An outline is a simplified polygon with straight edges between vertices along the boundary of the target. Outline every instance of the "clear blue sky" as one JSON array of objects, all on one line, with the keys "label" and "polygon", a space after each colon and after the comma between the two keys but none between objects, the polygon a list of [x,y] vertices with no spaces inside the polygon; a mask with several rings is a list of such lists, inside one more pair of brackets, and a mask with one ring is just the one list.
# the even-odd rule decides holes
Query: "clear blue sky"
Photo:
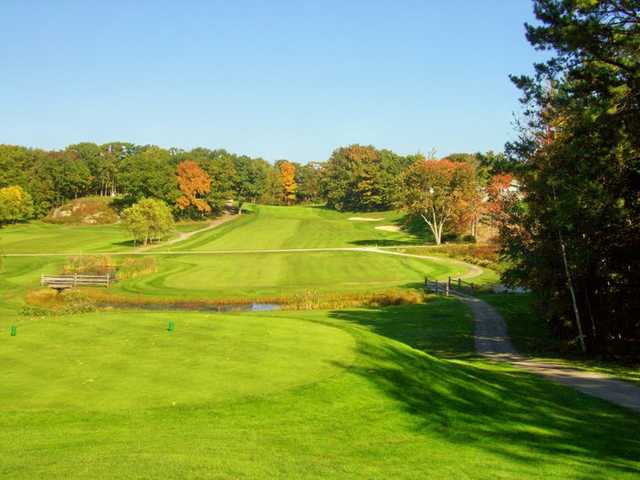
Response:
[{"label": "clear blue sky", "polygon": [[220,148],[273,160],[284,158],[296,161],[325,160],[336,147],[352,143],[371,144],[405,154],[435,148],[440,155],[462,151],[501,150],[505,142],[513,137],[513,113],[519,111],[517,90],[510,84],[508,73],[530,73],[532,62],[541,57],[525,42],[523,22],[532,20],[531,0],[313,1],[91,1],[4,0],[0,1],[0,142],[55,149],[81,141],[120,141],[186,148],[197,146]]}]

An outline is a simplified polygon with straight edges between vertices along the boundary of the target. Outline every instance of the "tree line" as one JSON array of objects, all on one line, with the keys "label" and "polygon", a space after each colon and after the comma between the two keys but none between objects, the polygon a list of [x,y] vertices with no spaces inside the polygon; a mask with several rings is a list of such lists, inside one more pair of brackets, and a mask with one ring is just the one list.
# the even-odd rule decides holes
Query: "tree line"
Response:
[{"label": "tree line", "polygon": [[508,145],[507,153],[519,165],[522,199],[511,199],[500,223],[503,253],[510,265],[506,279],[532,289],[536,293],[540,310],[556,334],[572,341],[593,355],[640,357],[640,48],[640,2],[636,0],[598,0],[581,2],[561,0],[535,0],[534,9],[539,24],[526,26],[527,39],[537,49],[550,51],[549,60],[535,66],[535,75],[511,77],[522,92],[524,111],[519,130],[519,140]]},{"label": "tree line", "polygon": [[285,205],[320,202],[340,211],[372,211],[403,207],[428,225],[437,243],[441,241],[444,231],[475,234],[475,227],[486,212],[486,191],[494,176],[511,168],[503,154],[454,154],[438,161],[433,154],[399,155],[387,149],[378,149],[372,146],[352,145],[336,149],[327,161],[304,164],[281,160],[271,164],[262,159],[230,153],[222,149],[196,148],[189,151],[117,142],[101,145],[82,143],[71,145],[59,152],[0,144],[0,223],[45,216],[53,208],[75,198],[92,195],[113,197],[117,207],[122,210],[143,199],[149,198],[163,201],[177,218],[197,218],[219,214],[228,200],[233,200],[240,213],[245,202]]},{"label": "tree line", "polygon": [[50,210],[78,197],[97,195],[116,197],[124,208],[143,198],[156,198],[168,204],[177,216],[189,216],[219,212],[227,200],[232,199],[241,205],[248,201],[259,201],[267,203],[294,203],[320,201],[318,164],[299,165],[292,162],[280,161],[273,165],[262,159],[230,153],[222,149],[213,150],[202,148],[185,151],[173,148],[166,149],[150,145],[142,146],[124,142],[117,142],[100,145],[87,142],[71,145],[60,151],[49,151],[12,145],[0,145],[0,188],[19,186],[30,197],[32,208],[29,216],[44,217]]}]

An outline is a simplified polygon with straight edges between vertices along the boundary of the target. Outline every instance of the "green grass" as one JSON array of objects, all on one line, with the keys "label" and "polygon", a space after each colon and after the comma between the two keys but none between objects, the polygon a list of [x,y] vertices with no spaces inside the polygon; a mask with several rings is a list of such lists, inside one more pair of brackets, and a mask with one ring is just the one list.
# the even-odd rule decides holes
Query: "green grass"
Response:
[{"label": "green grass", "polygon": [[[0,360],[3,366],[0,427],[0,475],[4,478],[221,478],[297,478],[632,479],[640,472],[639,416],[506,366],[488,363],[473,357],[472,320],[464,304],[439,298],[424,305],[378,309],[221,315],[117,312],[41,319],[18,318],[18,336],[1,336]],[[166,332],[168,320],[176,321],[176,331]],[[1,318],[0,331],[7,331],[9,321]]]},{"label": "green grass", "polygon": [[176,231],[182,233],[188,233],[205,228],[210,224],[206,221],[199,221],[185,220],[187,221],[176,222],[175,227]]},{"label": "green grass", "polygon": [[442,278],[450,274],[464,273],[464,268],[444,261],[442,263],[425,260],[372,253],[346,252],[309,253],[289,253],[249,254],[158,257],[158,272],[152,275],[122,282],[115,287],[115,291],[170,297],[195,298],[212,298],[276,296],[289,295],[307,291],[341,293],[361,291],[380,291],[397,287],[420,288],[425,275]]},{"label": "green grass", "polygon": [[129,236],[121,225],[91,225],[87,226],[73,225],[48,224],[43,222],[35,221],[28,223],[7,226],[0,228],[0,254],[19,253],[54,253],[107,252],[121,251],[131,249],[131,240]]},{"label": "green grass", "polygon": [[[380,212],[364,214],[358,213],[342,213],[320,207],[282,207],[261,205],[254,206],[252,211],[241,218],[185,242],[172,246],[173,250],[222,250],[345,247],[419,243],[419,238],[406,233],[381,231],[374,228],[378,226],[399,224],[403,218],[400,212]],[[383,220],[374,222],[352,221],[351,217],[362,217],[379,218]]]},{"label": "green grass", "polygon": [[[229,314],[178,312],[105,311],[88,314],[35,318],[19,314],[26,291],[37,286],[40,273],[59,273],[65,257],[6,257],[0,275],[0,362],[3,366],[0,401],[0,478],[26,478],[253,478],[608,479],[635,478],[640,471],[640,416],[505,365],[489,363],[474,356],[471,312],[457,300],[431,297],[427,304],[377,309]],[[281,296],[311,290],[330,294],[418,287],[424,276],[445,278],[462,272],[460,264],[362,252],[301,253],[157,256],[157,273],[118,283],[110,292],[156,298],[207,298]],[[398,212],[366,214],[386,218],[380,222],[352,222],[350,215],[316,208],[258,207],[255,212],[171,248],[202,250],[280,248],[309,248],[416,242],[410,235],[375,230],[374,226],[400,221]],[[129,248],[121,227],[69,227],[36,223],[0,230],[1,248],[15,252],[124,250]],[[17,337],[8,336],[10,325],[17,325]],[[175,321],[176,331],[167,332],[167,322]]]},{"label": "green grass", "polygon": [[[349,252],[303,252],[297,253],[279,253],[220,255],[176,256],[158,257],[158,272],[151,276],[120,283],[115,291],[177,298],[197,298],[262,297],[285,296],[307,291],[322,293],[344,293],[368,291],[380,291],[393,288],[417,288],[423,281],[425,276],[442,278],[459,275],[466,271],[466,267],[445,258],[440,261],[424,260],[371,253]],[[317,207],[286,207],[254,206],[253,211],[234,221],[169,248],[178,251],[241,250],[338,247],[418,241],[407,234],[376,230],[374,226],[400,222],[400,212],[378,212],[363,215],[374,218],[384,218],[379,222],[352,221],[348,219],[363,214],[341,213]]]},{"label": "green grass", "polygon": [[509,335],[514,345],[519,352],[542,361],[550,361],[599,372],[607,374],[640,384],[640,365],[626,365],[610,361],[606,362],[592,359],[585,359],[577,350],[575,346],[571,348],[553,336],[548,326],[534,308],[534,300],[532,294],[490,294],[481,296],[486,301],[492,305],[500,312],[508,326]]},{"label": "green grass", "polygon": [[[200,255],[157,256],[158,271],[148,276],[120,282],[110,291],[120,294],[132,294],[178,299],[211,299],[279,297],[309,292],[320,294],[344,294],[419,287],[425,276],[441,278],[463,274],[466,270],[465,265],[445,258],[437,261],[361,252],[317,252],[209,255],[204,253]],[[356,247],[360,245],[417,242],[416,238],[406,234],[376,230],[375,226],[401,222],[402,215],[398,212],[380,212],[363,214],[341,213],[318,207],[282,207],[254,206],[252,212],[212,230],[198,234],[184,242],[166,247],[159,246],[158,250],[192,251],[221,250],[291,249],[333,247]],[[1,244],[6,252],[63,252],[125,250],[129,247],[123,230],[120,226],[72,227],[36,223],[11,227],[0,232]],[[8,270],[4,276],[11,279],[11,271],[31,262],[28,258],[5,258]],[[60,268],[60,259],[51,258],[51,265],[36,261],[38,273],[53,273]],[[26,289],[37,286],[37,275],[14,281]],[[380,218],[381,222],[367,222],[348,220],[354,216]],[[180,224],[180,231],[188,231],[197,224]]]}]

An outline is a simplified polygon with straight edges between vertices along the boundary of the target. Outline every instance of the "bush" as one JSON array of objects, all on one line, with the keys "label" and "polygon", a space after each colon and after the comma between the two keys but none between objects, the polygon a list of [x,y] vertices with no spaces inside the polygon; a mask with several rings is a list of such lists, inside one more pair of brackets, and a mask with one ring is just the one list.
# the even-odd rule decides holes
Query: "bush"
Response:
[{"label": "bush", "polygon": [[450,242],[454,242],[458,241],[459,237],[459,235],[455,233],[446,233],[442,235],[442,242],[445,243]]},{"label": "bush", "polygon": [[69,274],[103,275],[109,274],[113,275],[116,269],[115,265],[111,257],[104,255],[100,255],[96,256],[73,256],[68,258],[66,263],[63,268],[63,274]]},{"label": "bush", "polygon": [[438,254],[446,255],[451,258],[458,259],[473,264],[499,271],[503,268],[498,255],[499,247],[495,244],[446,244],[448,245],[433,246],[417,248],[408,248],[400,250],[403,252],[421,255]]},{"label": "bush", "polygon": [[78,290],[71,290],[61,294],[49,289],[43,289],[30,292],[27,296],[28,305],[23,306],[20,313],[25,316],[36,317],[43,317],[87,313],[93,312],[97,310],[97,306],[85,292]]},{"label": "bush", "polygon": [[63,274],[110,275],[115,279],[125,280],[157,272],[156,259],[148,256],[142,257],[128,257],[121,259],[117,264],[109,255],[97,255],[95,256],[73,256],[68,258],[66,263],[63,268]]}]

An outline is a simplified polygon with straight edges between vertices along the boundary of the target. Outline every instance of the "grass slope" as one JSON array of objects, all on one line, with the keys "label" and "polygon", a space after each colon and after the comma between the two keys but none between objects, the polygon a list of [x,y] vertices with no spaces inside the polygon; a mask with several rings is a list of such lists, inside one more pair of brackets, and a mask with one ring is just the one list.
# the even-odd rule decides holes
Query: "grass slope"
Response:
[{"label": "grass slope", "polygon": [[251,254],[163,257],[158,258],[159,271],[155,274],[119,283],[113,290],[133,293],[185,298],[211,298],[277,296],[290,295],[307,291],[322,293],[345,293],[359,291],[377,291],[404,287],[415,288],[421,286],[425,275],[441,277],[463,273],[464,269],[457,265],[452,265],[444,261],[440,263],[412,258],[382,255],[373,253],[341,252],[319,253]]},{"label": "grass slope", "polygon": [[[426,276],[444,278],[465,273],[465,267],[444,258],[440,261],[358,252],[303,252],[305,253],[253,254],[156,256],[158,271],[150,276],[120,282],[111,291],[118,293],[188,299],[220,299],[244,297],[252,298],[292,295],[311,291],[315,294],[336,294],[377,291],[418,286]],[[399,212],[379,212],[363,216],[384,219],[379,222],[349,221],[353,214],[341,213],[317,207],[280,207],[256,206],[253,212],[210,231],[201,233],[186,241],[157,249],[181,251],[339,247],[351,247],[367,244],[417,241],[414,237],[401,233],[376,230],[375,225],[401,221]],[[131,248],[122,228],[115,226],[69,227],[36,222],[3,229],[0,233],[0,246],[6,253],[35,252],[124,251]],[[11,272],[32,264],[37,273],[53,273],[60,268],[61,259],[52,258],[46,263],[25,258],[6,258],[5,278],[12,278]],[[37,275],[13,280],[26,289],[37,286]],[[181,229],[189,229],[191,224],[184,224]]]},{"label": "grass slope", "polygon": [[[306,207],[298,206],[284,207],[259,205],[253,207],[252,211],[239,220],[191,240],[174,246],[175,250],[223,250],[346,247],[370,245],[405,244],[418,243],[418,238],[401,232],[389,232],[377,230],[376,226],[395,224],[401,221],[402,216],[400,212],[380,212],[364,214],[343,213],[320,207]],[[353,217],[378,218],[383,220],[373,222],[348,220]]]},{"label": "grass slope", "polygon": [[131,249],[131,244],[129,236],[121,225],[67,225],[49,224],[38,221],[27,223],[7,226],[0,229],[0,253],[4,254],[15,253],[76,253],[109,252],[122,251]]},{"label": "grass slope", "polygon": [[[186,298],[207,298],[279,296],[311,291],[321,293],[344,293],[419,286],[425,275],[442,278],[464,273],[464,267],[444,259],[438,262],[434,261],[355,252],[306,252],[302,253],[239,254],[235,255],[158,257],[159,271],[154,275],[121,283],[117,288],[122,292]],[[375,225],[400,222],[399,212],[380,212],[364,216],[384,219],[379,222],[365,222],[348,220],[355,214],[341,213],[318,207],[290,207],[254,206],[252,212],[239,219],[169,248],[177,251],[244,250],[338,247],[391,243],[416,242],[416,238],[406,234],[376,230]]]},{"label": "grass slope", "polygon": [[[472,355],[471,318],[463,304],[440,298],[421,306],[353,310],[220,315],[149,313],[144,315],[118,312],[41,320],[21,319],[16,337],[3,336],[0,360],[4,366],[0,424],[0,476],[7,478],[291,478],[632,479],[640,472],[639,416],[505,366],[483,362]],[[165,332],[168,319],[176,320],[176,332]],[[8,321],[0,319],[0,331],[6,331]]]}]

